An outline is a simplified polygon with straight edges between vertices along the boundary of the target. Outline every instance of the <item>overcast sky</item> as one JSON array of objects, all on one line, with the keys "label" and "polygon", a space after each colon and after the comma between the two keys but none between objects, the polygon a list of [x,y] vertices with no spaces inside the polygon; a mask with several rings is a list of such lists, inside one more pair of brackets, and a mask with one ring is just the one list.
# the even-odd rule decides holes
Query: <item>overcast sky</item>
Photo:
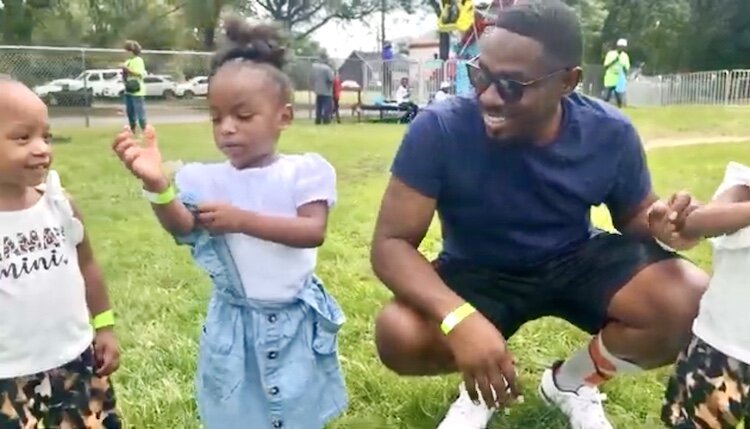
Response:
[{"label": "overcast sky", "polygon": [[[374,14],[368,18],[364,26],[359,22],[346,24],[330,22],[315,32],[312,37],[320,43],[329,53],[333,58],[345,58],[353,50],[373,51],[377,49],[377,35],[380,30],[380,14]],[[386,19],[386,39],[391,40],[406,37],[417,37],[429,31],[436,29],[436,17],[431,13],[426,13],[410,16],[403,11],[389,13]]]}]

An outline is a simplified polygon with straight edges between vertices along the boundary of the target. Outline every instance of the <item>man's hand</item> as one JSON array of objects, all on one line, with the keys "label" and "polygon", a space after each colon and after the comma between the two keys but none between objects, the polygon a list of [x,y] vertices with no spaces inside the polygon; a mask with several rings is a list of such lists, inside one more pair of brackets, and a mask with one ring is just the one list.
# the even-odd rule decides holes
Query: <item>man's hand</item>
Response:
[{"label": "man's hand", "polygon": [[459,370],[463,375],[466,389],[472,400],[477,401],[479,392],[488,407],[498,408],[503,405],[507,405],[521,395],[517,386],[513,355],[507,350],[505,340],[501,333],[483,316],[477,312],[468,317],[456,326],[448,336],[448,342],[453,353],[456,364]]},{"label": "man's hand", "polygon": [[687,236],[682,233],[683,226],[688,215],[698,207],[697,203],[688,192],[679,192],[674,194],[666,201],[658,200],[649,208],[648,217],[649,228],[653,237],[670,247],[676,250],[687,250],[695,246],[698,242],[700,238]]},{"label": "man's hand", "polygon": [[100,376],[109,376],[119,368],[119,350],[118,343],[113,332],[110,328],[102,328],[96,332],[94,340],[94,349],[96,361],[96,373]]},{"label": "man's hand", "polygon": [[206,203],[198,206],[198,220],[201,225],[213,234],[242,233],[242,218],[249,213],[231,205],[223,203]]}]

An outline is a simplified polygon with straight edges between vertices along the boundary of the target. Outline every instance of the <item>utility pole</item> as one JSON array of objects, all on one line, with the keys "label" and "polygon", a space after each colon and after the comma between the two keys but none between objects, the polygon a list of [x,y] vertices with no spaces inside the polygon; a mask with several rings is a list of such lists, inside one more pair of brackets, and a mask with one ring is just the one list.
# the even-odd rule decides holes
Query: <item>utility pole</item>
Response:
[{"label": "utility pole", "polygon": [[380,34],[381,44],[380,44],[382,63],[382,77],[381,82],[383,93],[383,95],[387,100],[390,95],[390,73],[388,73],[389,65],[384,56],[384,52],[386,44],[386,32],[385,28],[386,16],[386,0],[381,0],[381,17]]},{"label": "utility pole", "polygon": [[386,40],[385,20],[386,10],[386,0],[381,0],[381,24],[380,28],[381,40],[381,44],[384,44]]}]

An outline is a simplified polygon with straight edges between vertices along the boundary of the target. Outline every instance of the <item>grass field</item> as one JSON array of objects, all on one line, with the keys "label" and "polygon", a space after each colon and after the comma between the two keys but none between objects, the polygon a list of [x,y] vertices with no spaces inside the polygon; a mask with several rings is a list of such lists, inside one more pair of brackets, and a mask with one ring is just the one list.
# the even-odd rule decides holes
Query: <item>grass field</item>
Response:
[{"label": "grass field", "polygon": [[[55,166],[82,209],[100,262],[104,268],[119,321],[118,333],[123,347],[122,367],[115,377],[121,408],[129,428],[198,428],[192,386],[197,340],[210,289],[208,280],[193,266],[186,249],[177,247],[159,227],[140,195],[138,184],[118,165],[108,146],[117,128],[60,131],[71,143],[57,145]],[[284,152],[318,151],[338,168],[339,204],[333,213],[327,240],[320,252],[319,273],[349,315],[341,336],[340,350],[351,402],[348,412],[331,427],[359,429],[433,429],[456,391],[457,377],[414,379],[396,377],[378,363],[373,342],[373,317],[390,295],[375,279],[368,264],[368,245],[391,158],[404,129],[396,125],[344,125],[320,129],[304,123],[292,127],[281,142]],[[559,414],[543,407],[534,394],[540,372],[545,366],[582,345],[586,336],[560,321],[547,319],[528,324],[509,344],[519,359],[519,368],[527,400],[508,415],[498,417],[492,428],[565,428]],[[749,144],[730,144],[653,150],[648,156],[657,189],[663,193],[685,188],[702,198],[708,198],[719,181],[728,159],[750,162]],[[747,109],[638,109],[630,112],[646,138],[679,136],[750,135]],[[608,412],[617,428],[651,429],[660,427],[657,416],[666,371],[619,379],[606,387]],[[198,160],[220,159],[211,142],[208,123],[159,127],[163,150],[167,159]],[[439,233],[435,228],[424,242],[424,251],[432,255],[439,251]],[[709,268],[709,253],[704,245],[689,254],[704,267]],[[596,211],[596,219],[606,225],[606,211]]]}]

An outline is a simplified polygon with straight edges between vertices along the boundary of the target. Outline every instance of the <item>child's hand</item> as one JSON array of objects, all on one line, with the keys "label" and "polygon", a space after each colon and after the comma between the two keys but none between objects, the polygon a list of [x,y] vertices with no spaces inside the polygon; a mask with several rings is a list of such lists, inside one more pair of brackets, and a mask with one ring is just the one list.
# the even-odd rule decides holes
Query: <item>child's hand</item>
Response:
[{"label": "child's hand", "polygon": [[144,131],[144,136],[142,144],[137,140],[129,128],[127,128],[117,135],[112,146],[114,151],[126,167],[137,177],[142,180],[147,190],[157,192],[164,191],[168,185],[168,181],[162,169],[162,157],[158,147],[157,137],[154,128],[149,125]]},{"label": "child's hand", "polygon": [[213,234],[241,233],[242,225],[242,218],[248,214],[247,212],[228,204],[220,203],[207,203],[198,205],[198,220],[203,227]]},{"label": "child's hand", "polygon": [[698,206],[694,199],[687,193],[681,192],[671,196],[668,201],[657,201],[653,203],[648,212],[648,224],[653,237],[676,250],[687,250],[695,246],[698,242],[698,238],[687,234],[683,230],[685,220]]},{"label": "child's hand", "polygon": [[94,349],[96,360],[96,373],[100,376],[107,376],[116,371],[119,367],[119,349],[117,341],[112,330],[107,328],[97,330],[94,341]]}]

